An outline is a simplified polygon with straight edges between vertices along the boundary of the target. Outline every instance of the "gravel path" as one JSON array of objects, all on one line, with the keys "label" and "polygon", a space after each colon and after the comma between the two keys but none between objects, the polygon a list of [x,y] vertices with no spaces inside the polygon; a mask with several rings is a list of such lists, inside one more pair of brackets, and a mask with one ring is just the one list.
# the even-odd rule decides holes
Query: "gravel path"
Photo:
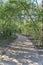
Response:
[{"label": "gravel path", "polygon": [[[18,35],[18,37],[15,42],[14,40],[6,49],[5,47],[5,51],[6,53],[4,55],[0,56],[0,65],[42,65],[43,61],[43,52],[42,54],[39,52],[42,52],[34,48],[34,46],[30,40],[28,40],[28,38],[24,36],[20,35]],[[42,51],[43,51],[43,50],[42,49]]]}]

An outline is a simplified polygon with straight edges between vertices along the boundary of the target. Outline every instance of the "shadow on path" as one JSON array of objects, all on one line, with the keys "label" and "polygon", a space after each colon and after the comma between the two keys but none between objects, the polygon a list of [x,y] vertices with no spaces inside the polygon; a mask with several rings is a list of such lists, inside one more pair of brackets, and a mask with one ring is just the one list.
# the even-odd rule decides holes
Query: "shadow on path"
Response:
[{"label": "shadow on path", "polygon": [[[28,38],[24,36],[18,35],[18,37],[15,42],[14,40],[5,50],[6,54],[1,56],[0,57],[1,61],[0,65],[38,65],[42,65],[41,60],[43,63],[43,58],[42,61],[39,57],[39,55],[36,49],[33,44],[29,39],[28,41]],[[43,57],[43,56],[42,55],[42,57]],[[3,64],[1,64],[1,63],[2,63]]]}]

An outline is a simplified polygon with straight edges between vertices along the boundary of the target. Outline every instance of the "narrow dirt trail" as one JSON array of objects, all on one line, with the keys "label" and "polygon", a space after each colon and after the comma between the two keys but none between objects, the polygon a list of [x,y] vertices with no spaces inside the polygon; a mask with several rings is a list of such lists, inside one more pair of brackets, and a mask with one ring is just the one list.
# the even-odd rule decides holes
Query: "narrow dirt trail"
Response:
[{"label": "narrow dirt trail", "polygon": [[18,35],[18,37],[15,42],[14,40],[13,43],[11,43],[10,47],[12,47],[20,49],[25,49],[29,50],[30,47],[32,51],[34,48],[32,47],[34,47],[32,42],[30,40],[29,41],[27,37],[20,35]]},{"label": "narrow dirt trail", "polygon": [[35,49],[31,41],[30,40],[29,41],[27,37],[20,35],[18,35],[18,37],[15,42],[14,40],[11,44],[12,45],[8,45],[10,46],[6,49],[6,54],[1,57],[1,60],[0,65],[42,65],[39,58],[37,50]]}]

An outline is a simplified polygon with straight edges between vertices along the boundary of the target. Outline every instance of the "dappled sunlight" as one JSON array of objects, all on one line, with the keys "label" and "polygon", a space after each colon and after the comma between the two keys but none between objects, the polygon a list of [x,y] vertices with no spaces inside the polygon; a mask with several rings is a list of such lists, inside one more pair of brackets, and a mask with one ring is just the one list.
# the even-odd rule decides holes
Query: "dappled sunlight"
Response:
[{"label": "dappled sunlight", "polygon": [[[38,64],[38,60],[39,60],[37,55],[35,54],[38,54],[34,52],[33,54],[31,51],[26,52],[25,50],[23,54],[23,51],[20,52],[19,50],[14,52],[17,52],[14,54],[10,52],[9,53],[8,55],[3,55],[2,58],[3,62],[7,62],[6,61],[10,63],[11,62],[13,62],[17,64],[17,65],[21,64],[19,65],[23,65],[28,64],[26,65],[30,64],[34,64],[32,65],[36,64],[40,65]],[[36,56],[37,56],[37,57],[36,58]]]},{"label": "dappled sunlight", "polygon": [[24,36],[23,38],[24,40],[22,42],[22,36],[19,36],[17,40],[12,42],[6,49],[5,52],[7,52],[3,55],[1,57],[3,63],[8,63],[6,64],[13,65],[11,64],[16,65],[41,65],[40,58],[39,60],[39,55],[36,49],[33,45],[31,41],[29,40],[28,39],[28,38]]},{"label": "dappled sunlight", "polygon": [[4,62],[10,62],[8,63],[12,62],[16,63],[18,65],[20,64],[21,65],[17,59],[13,58],[9,58],[9,56],[4,55],[1,57],[4,64]]},{"label": "dappled sunlight", "polygon": [[0,0],[0,65],[42,65],[43,63],[43,30],[42,15],[43,13],[42,12],[43,6],[41,2],[39,3],[37,2],[41,0]]}]

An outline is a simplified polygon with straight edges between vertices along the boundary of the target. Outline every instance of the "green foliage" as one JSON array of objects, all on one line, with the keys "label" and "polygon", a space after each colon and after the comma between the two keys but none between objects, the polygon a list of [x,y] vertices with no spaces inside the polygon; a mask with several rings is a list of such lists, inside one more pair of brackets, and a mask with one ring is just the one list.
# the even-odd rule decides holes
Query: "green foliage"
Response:
[{"label": "green foliage", "polygon": [[[1,5],[3,6],[0,6],[0,38],[3,37],[7,38],[12,36],[15,36],[17,32],[18,33],[25,34],[26,35],[30,35],[36,39],[36,40],[40,40],[40,41],[36,42],[39,43],[40,42],[41,43],[41,22],[42,24],[41,20],[42,22],[42,16],[41,18],[42,12],[42,10],[40,10],[39,6],[37,2],[38,1],[35,1],[36,3],[35,5],[34,1],[31,0],[30,1],[28,0],[9,0],[5,3]],[[25,20],[25,21],[24,22],[24,20]],[[13,34],[14,34],[15,35],[13,35]]]}]

